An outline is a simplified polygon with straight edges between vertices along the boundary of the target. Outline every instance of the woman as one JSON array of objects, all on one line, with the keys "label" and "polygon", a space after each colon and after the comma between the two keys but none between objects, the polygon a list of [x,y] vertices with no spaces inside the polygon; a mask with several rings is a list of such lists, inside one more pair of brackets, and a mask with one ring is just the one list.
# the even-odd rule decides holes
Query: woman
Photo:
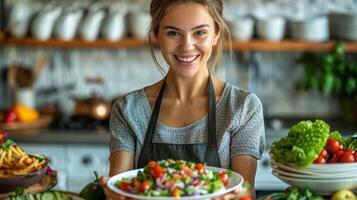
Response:
[{"label": "woman", "polygon": [[[210,166],[229,168],[239,173],[250,183],[252,196],[254,196],[254,183],[257,161],[265,148],[263,113],[261,104],[257,96],[224,82],[210,73],[219,63],[222,53],[225,39],[230,39],[228,29],[222,18],[223,4],[222,0],[152,0],[150,10],[152,18],[149,41],[151,46],[151,50],[155,63],[159,65],[153,51],[153,44],[158,46],[165,61],[168,66],[168,71],[164,79],[152,85],[125,95],[116,102],[113,109],[110,123],[111,137],[110,147],[111,151],[110,160],[110,176],[129,170],[143,167],[149,160],[158,160],[170,158],[188,160],[205,163]],[[106,188],[106,195],[114,199],[120,199]],[[101,182],[104,186],[108,178],[102,176]]]}]

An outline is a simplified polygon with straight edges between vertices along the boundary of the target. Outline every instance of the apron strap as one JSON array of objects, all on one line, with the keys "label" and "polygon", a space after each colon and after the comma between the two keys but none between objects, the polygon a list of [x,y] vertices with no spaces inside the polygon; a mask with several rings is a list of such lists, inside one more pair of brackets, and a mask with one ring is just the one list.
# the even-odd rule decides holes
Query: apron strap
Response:
[{"label": "apron strap", "polygon": [[154,133],[156,128],[158,116],[159,116],[161,104],[162,99],[166,85],[166,80],[165,78],[161,87],[159,94],[155,103],[154,109],[152,113],[152,114],[148,127],[145,138],[143,146],[145,146],[151,144],[153,136]]},{"label": "apron strap", "polygon": [[217,147],[216,132],[216,97],[214,87],[212,82],[211,75],[209,75],[209,83],[208,90],[209,95],[208,116],[208,145],[212,146]]}]

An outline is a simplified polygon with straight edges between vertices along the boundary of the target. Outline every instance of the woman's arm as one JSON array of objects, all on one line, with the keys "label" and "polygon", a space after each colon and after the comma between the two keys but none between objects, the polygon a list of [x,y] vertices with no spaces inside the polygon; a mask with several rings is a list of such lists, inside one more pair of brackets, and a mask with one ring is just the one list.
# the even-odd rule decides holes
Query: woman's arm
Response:
[{"label": "woman's arm", "polygon": [[254,157],[247,155],[238,155],[234,157],[233,157],[231,161],[231,169],[236,172],[243,176],[244,180],[248,182],[249,184],[249,191],[252,198],[253,199],[255,199],[255,191],[254,187],[255,177],[257,165],[257,161]]},{"label": "woman's arm", "polygon": [[[124,151],[116,151],[110,154],[110,169],[109,176],[113,176],[119,173],[130,170],[134,168],[134,155],[128,152]],[[100,180],[100,183],[103,187],[105,193],[107,197],[113,200],[126,200],[126,198],[115,193],[108,189],[106,185],[109,178],[110,177],[106,177],[102,176]]]},{"label": "woman's arm", "polygon": [[131,153],[124,151],[114,151],[110,156],[110,169],[109,176],[113,176],[122,172],[132,170],[134,167],[134,155]]}]

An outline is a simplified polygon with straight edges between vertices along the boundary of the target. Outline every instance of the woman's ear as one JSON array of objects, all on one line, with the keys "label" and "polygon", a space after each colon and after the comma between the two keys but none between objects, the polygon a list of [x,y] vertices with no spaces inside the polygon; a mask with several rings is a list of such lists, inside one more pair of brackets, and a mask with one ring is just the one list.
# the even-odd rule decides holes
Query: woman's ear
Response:
[{"label": "woman's ear", "polygon": [[159,42],[156,35],[154,34],[156,33],[150,32],[149,36],[154,45],[159,46]]},{"label": "woman's ear", "polygon": [[215,33],[213,40],[213,45],[214,47],[217,43],[220,36],[220,31],[216,32],[218,33]]}]

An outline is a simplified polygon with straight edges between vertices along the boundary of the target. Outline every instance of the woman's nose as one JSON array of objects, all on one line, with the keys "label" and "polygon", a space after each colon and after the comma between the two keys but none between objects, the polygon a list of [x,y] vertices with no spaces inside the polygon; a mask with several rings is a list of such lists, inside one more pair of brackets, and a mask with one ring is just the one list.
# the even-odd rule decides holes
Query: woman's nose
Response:
[{"label": "woman's nose", "polygon": [[190,50],[194,49],[194,43],[195,43],[194,39],[190,36],[184,36],[181,41],[181,48],[184,50]]}]

